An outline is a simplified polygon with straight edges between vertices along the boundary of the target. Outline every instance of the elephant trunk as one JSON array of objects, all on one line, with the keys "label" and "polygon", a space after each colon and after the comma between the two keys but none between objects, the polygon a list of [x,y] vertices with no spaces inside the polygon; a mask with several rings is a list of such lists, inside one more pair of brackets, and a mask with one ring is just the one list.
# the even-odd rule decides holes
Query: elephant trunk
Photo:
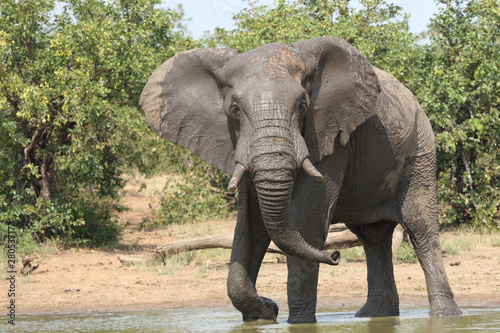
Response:
[{"label": "elephant trunk", "polygon": [[[287,254],[303,259],[313,260],[334,265],[338,264],[338,252],[325,253],[309,245],[298,232],[290,228],[288,221],[290,204],[295,181],[299,167],[299,163],[303,163],[308,154],[305,142],[293,138],[301,138],[300,133],[295,133],[290,129],[289,118],[285,117],[267,118],[267,110],[255,113],[253,139],[250,145],[250,157],[249,169],[255,185],[261,212],[265,227],[272,241]],[[320,178],[321,174],[311,164],[308,168],[316,178]],[[273,112],[279,115],[281,108],[274,108]],[[269,126],[271,122],[274,126]]]},{"label": "elephant trunk", "polygon": [[[264,179],[269,177],[276,178],[283,178],[281,169],[276,171],[266,171],[262,174],[256,171],[254,179],[259,203],[264,224],[273,242],[283,251],[287,254],[303,259],[307,259],[334,265],[338,265],[338,251],[327,253],[321,251],[308,244],[297,231],[289,228],[288,223],[288,217],[292,191],[294,184],[293,177],[289,180],[269,181]],[[280,173],[280,175],[273,175],[273,173]]]}]

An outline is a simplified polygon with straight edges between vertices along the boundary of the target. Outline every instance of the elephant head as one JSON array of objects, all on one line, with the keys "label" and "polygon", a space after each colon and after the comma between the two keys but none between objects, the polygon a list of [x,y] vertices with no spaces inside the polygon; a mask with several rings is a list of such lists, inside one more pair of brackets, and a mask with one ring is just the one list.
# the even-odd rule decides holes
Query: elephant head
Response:
[{"label": "elephant head", "polygon": [[164,63],[152,74],[141,96],[140,104],[148,122],[159,136],[169,141],[183,145],[211,165],[233,176],[229,188],[234,189],[245,171],[254,182],[264,224],[272,240],[287,254],[330,264],[337,264],[336,254],[326,254],[310,246],[299,233],[289,228],[287,223],[290,200],[296,177],[302,169],[320,182],[323,176],[312,165],[332,153],[336,141],[345,146],[356,127],[374,114],[380,90],[378,79],[372,67],[360,53],[343,40],[329,37],[320,37],[287,45],[278,43],[265,45],[241,54],[232,49],[198,49],[179,53]]}]

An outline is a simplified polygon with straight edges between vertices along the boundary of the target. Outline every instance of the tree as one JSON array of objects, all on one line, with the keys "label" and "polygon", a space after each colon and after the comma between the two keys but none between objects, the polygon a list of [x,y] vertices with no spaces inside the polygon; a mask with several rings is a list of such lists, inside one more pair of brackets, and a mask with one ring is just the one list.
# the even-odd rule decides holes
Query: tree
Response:
[{"label": "tree", "polygon": [[278,0],[274,6],[250,4],[250,8],[244,9],[233,17],[238,28],[229,31],[217,27],[213,38],[203,41],[210,46],[223,46],[235,48],[242,52],[273,42],[289,43],[301,40],[322,36],[333,36],[341,38],[353,45],[375,65],[380,68],[389,71],[399,79],[404,78],[411,66],[413,55],[410,49],[417,39],[408,31],[408,16],[402,12],[402,8],[382,0],[360,0],[361,9],[357,10],[352,6],[348,0],[302,0],[290,1]]},{"label": "tree", "polygon": [[290,43],[299,40],[328,35],[342,38],[357,48],[374,65],[390,73],[410,88],[428,115],[435,131],[438,160],[438,195],[441,206],[441,220],[448,224],[457,225],[463,223],[479,226],[498,227],[500,195],[499,187],[500,171],[499,136],[500,69],[499,38],[500,16],[498,0],[439,0],[443,7],[431,24],[431,34],[429,43],[422,46],[416,44],[417,39],[408,30],[408,16],[402,12],[402,8],[380,0],[360,0],[362,8],[357,11],[348,0],[303,0],[289,1],[279,0],[272,6],[257,6],[255,2],[250,3],[250,8],[244,10],[234,16],[237,28],[233,30],[217,29],[213,37],[203,42],[210,46],[225,46],[237,49],[241,52],[272,42]]},{"label": "tree", "polygon": [[498,0],[440,0],[441,8],[439,14],[430,22],[431,36],[430,44],[420,50],[421,58],[413,81],[409,85],[428,114],[435,132],[438,160],[438,188],[439,198],[443,207],[443,217],[449,224],[465,223],[477,226],[498,227],[500,196],[499,186],[500,174],[500,153],[499,148],[500,118],[500,4]]},{"label": "tree", "polygon": [[121,175],[124,164],[137,162],[137,141],[158,142],[144,122],[138,106],[139,96],[150,74],[163,61],[179,51],[198,46],[191,38],[172,36],[171,29],[180,16],[178,12],[155,9],[158,0],[126,0],[118,1],[90,0],[70,0],[57,3],[61,6],[56,12],[54,0],[5,0],[0,6],[0,221],[14,221],[19,228],[29,228],[36,238],[60,236],[94,245],[118,238],[119,230],[113,222],[113,210],[116,206],[117,191],[122,187]]}]

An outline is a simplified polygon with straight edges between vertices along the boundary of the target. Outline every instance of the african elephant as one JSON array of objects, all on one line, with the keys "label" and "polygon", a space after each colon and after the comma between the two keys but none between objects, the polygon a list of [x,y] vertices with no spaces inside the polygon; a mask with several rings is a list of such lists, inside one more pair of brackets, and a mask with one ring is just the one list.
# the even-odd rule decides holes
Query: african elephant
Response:
[{"label": "african elephant", "polygon": [[258,295],[255,285],[262,259],[271,240],[287,254],[288,279],[287,290],[290,323],[315,322],[319,263],[338,264],[338,252],[326,253],[320,251],[331,223],[343,222],[360,238],[366,253],[368,276],[368,292],[366,304],[357,312],[357,316],[391,316],[399,314],[399,301],[393,274],[391,235],[398,222],[407,231],[425,274],[431,315],[455,315],[460,314],[446,276],[438,236],[438,217],[435,182],[435,148],[433,132],[426,115],[411,93],[391,75],[374,67],[351,45],[338,38],[321,37],[290,44],[271,43],[240,54],[234,49],[199,49],[182,52],[168,60],[153,73],[142,93],[140,103],[147,121],[160,137],[186,147],[211,165],[233,176],[228,188],[239,191],[239,205],[227,283],[228,294],[233,304],[243,315],[243,320],[276,319],[278,310],[276,302]]}]

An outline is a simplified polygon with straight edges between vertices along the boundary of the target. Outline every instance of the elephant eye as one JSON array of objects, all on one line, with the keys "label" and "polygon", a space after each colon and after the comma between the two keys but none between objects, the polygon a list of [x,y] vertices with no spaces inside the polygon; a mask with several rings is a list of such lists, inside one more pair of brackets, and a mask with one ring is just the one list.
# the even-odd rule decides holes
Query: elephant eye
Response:
[{"label": "elephant eye", "polygon": [[231,111],[232,113],[236,113],[240,112],[240,109],[236,103],[233,103],[231,106]]},{"label": "elephant eye", "polygon": [[307,111],[307,103],[305,99],[302,99],[300,102],[300,106],[299,106],[301,114],[302,115],[306,113]]},{"label": "elephant eye", "polygon": [[231,106],[231,113],[237,117],[240,111],[240,110],[237,104],[235,103],[234,102]]}]

